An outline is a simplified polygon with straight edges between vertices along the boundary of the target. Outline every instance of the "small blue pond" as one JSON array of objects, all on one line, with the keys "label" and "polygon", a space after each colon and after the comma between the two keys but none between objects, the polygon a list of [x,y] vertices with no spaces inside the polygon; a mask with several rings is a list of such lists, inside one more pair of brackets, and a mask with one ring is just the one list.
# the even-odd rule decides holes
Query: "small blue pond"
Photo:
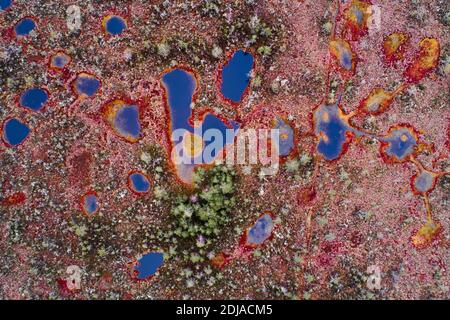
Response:
[{"label": "small blue pond", "polygon": [[33,88],[27,90],[21,95],[20,100],[20,105],[26,108],[30,109],[34,111],[39,111],[44,106],[48,99],[48,93],[44,90],[40,88]]},{"label": "small blue pond", "polygon": [[273,219],[269,214],[265,214],[256,221],[256,222],[248,232],[246,243],[252,245],[260,245],[270,237],[272,233],[274,226]]},{"label": "small blue pond", "polygon": [[4,122],[3,129],[3,138],[5,142],[12,146],[16,146],[20,144],[25,141],[29,134],[30,130],[28,126],[17,119],[13,118]]},{"label": "small blue pond", "polygon": [[69,62],[69,57],[66,55],[62,53],[58,53],[52,57],[51,63],[53,67],[60,69],[63,69]]},{"label": "small blue pond", "polygon": [[99,208],[97,195],[93,194],[89,194],[84,197],[84,202],[83,204],[85,212],[89,214],[93,214],[97,212]]},{"label": "small blue pond", "polygon": [[414,148],[417,143],[416,139],[408,128],[398,128],[391,132],[388,137],[384,139],[388,144],[386,151],[387,155],[395,158],[401,161],[406,159],[410,155],[414,152]]},{"label": "small blue pond", "polygon": [[75,81],[75,89],[78,94],[79,95],[83,95],[88,97],[92,97],[98,90],[100,86],[100,81],[94,77],[90,75],[82,74],[80,74]]},{"label": "small blue pond", "polygon": [[433,187],[435,180],[435,178],[431,173],[424,171],[415,177],[414,182],[414,187],[418,192],[425,193],[429,192]]},{"label": "small blue pond", "polygon": [[11,5],[12,4],[12,0],[0,0],[0,10],[4,10],[8,9]]},{"label": "small blue pond", "polygon": [[343,118],[340,116],[337,104],[333,105],[321,105],[314,113],[315,127],[314,129],[316,134],[320,137],[317,150],[326,160],[335,160],[340,156],[343,150],[343,147],[347,139],[347,132],[354,131]]},{"label": "small blue pond", "polygon": [[15,32],[17,36],[27,36],[31,31],[35,29],[36,25],[36,23],[30,18],[24,18],[17,23],[15,27]]},{"label": "small blue pond", "polygon": [[230,100],[235,103],[237,103],[241,101],[244,93],[248,86],[250,82],[250,75],[253,68],[253,64],[254,60],[253,56],[249,53],[239,50],[234,53],[231,59],[223,68],[222,73],[221,90],[222,94],[225,98]]},{"label": "small blue pond", "polygon": [[118,16],[111,16],[106,18],[105,27],[106,30],[109,34],[114,35],[118,35],[122,33],[126,28],[126,23],[124,19]]},{"label": "small blue pond", "polygon": [[144,174],[136,172],[137,173],[132,173],[129,177],[130,187],[136,192],[141,193],[145,193],[149,191],[150,187],[150,182],[146,176]]},{"label": "small blue pond", "polygon": [[135,271],[137,271],[136,278],[139,280],[143,280],[147,279],[155,274],[160,266],[164,263],[164,254],[157,252],[151,252],[144,255],[139,259],[137,264],[134,268]]},{"label": "small blue pond", "polygon": [[113,125],[120,135],[128,139],[132,140],[136,140],[140,138],[141,129],[139,119],[139,110],[138,106],[134,105],[122,105],[117,111],[115,115]]}]

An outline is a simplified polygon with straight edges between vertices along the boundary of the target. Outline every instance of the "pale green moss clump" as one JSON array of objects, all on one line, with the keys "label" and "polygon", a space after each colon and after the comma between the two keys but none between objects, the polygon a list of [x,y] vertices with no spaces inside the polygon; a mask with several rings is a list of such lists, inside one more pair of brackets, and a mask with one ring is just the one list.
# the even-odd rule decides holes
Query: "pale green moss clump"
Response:
[{"label": "pale green moss clump", "polygon": [[[172,221],[169,225],[169,230],[160,234],[159,237],[163,238],[170,243],[170,256],[178,255],[183,260],[188,263],[197,264],[202,263],[214,255],[211,250],[222,230],[231,220],[230,215],[235,205],[236,201],[234,195],[236,188],[235,184],[236,174],[233,169],[220,165],[207,170],[200,168],[195,172],[194,179],[194,189],[190,190],[189,194],[183,194],[178,196],[173,203],[170,210]],[[158,195],[162,197],[161,192],[158,190]]]},{"label": "pale green moss clump", "polygon": [[[217,166],[208,171],[201,168],[196,172],[195,179],[195,183],[197,192],[189,196],[185,195],[177,197],[176,203],[172,208],[171,213],[176,219],[174,225],[174,234],[183,238],[191,238],[204,237],[207,244],[213,238],[220,234],[221,228],[230,220],[229,214],[235,203],[233,195],[235,190],[234,185],[235,171],[224,166]],[[199,247],[205,246],[202,241],[197,241]]]}]

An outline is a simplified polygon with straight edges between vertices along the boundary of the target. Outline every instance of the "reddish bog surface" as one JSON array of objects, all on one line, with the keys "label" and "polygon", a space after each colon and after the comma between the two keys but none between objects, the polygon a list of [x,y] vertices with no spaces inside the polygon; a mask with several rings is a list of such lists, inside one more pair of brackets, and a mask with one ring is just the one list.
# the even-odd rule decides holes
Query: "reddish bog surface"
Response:
[{"label": "reddish bog surface", "polygon": [[0,299],[445,299],[449,298],[450,180],[450,117],[449,98],[450,64],[450,8],[446,1],[337,0],[247,1],[97,1],[13,0],[0,3]]}]

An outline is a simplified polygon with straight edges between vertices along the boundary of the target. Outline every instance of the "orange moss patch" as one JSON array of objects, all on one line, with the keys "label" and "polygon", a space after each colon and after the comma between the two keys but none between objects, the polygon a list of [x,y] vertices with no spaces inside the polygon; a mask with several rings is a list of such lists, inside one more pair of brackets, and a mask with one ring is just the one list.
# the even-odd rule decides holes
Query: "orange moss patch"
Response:
[{"label": "orange moss patch", "polygon": [[385,57],[386,61],[391,63],[396,61],[403,60],[404,56],[406,42],[410,39],[408,35],[403,33],[395,32],[386,37],[383,43],[383,50]]},{"label": "orange moss patch", "polygon": [[422,248],[428,246],[439,234],[442,229],[442,226],[438,223],[432,222],[434,221],[428,220],[411,238],[412,244],[417,248]]},{"label": "orange moss patch", "polygon": [[411,82],[417,82],[422,79],[438,65],[440,52],[440,45],[438,40],[433,38],[424,38],[419,44],[420,50],[417,56],[409,66],[405,72],[405,77]]},{"label": "orange moss patch", "polygon": [[227,264],[230,259],[230,257],[224,253],[223,252],[219,252],[215,257],[211,259],[211,264],[214,266],[218,268],[222,268],[223,267]]}]

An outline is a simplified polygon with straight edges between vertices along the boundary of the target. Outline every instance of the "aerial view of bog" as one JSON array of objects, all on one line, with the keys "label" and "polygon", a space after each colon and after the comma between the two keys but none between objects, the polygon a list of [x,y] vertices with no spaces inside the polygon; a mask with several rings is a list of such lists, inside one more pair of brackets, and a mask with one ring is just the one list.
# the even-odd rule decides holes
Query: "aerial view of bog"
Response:
[{"label": "aerial view of bog", "polygon": [[117,299],[192,300],[196,299],[315,300],[450,299],[450,229],[450,1],[443,0],[121,0],[0,0],[0,299],[48,300],[59,299]]}]

